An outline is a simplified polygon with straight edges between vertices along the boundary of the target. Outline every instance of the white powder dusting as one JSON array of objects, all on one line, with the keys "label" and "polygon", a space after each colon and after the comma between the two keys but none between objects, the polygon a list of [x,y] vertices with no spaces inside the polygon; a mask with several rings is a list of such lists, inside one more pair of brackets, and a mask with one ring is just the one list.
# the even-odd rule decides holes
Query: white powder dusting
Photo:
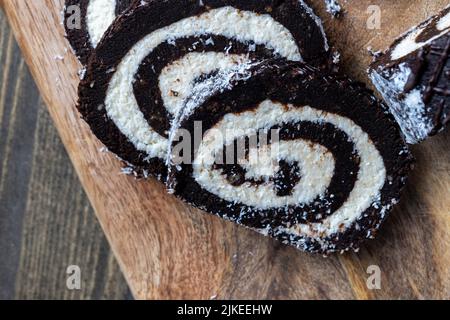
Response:
[{"label": "white powder dusting", "polygon": [[411,144],[417,143],[426,138],[433,129],[432,119],[425,116],[426,111],[426,107],[423,101],[421,92],[421,88],[417,88],[407,93],[403,91],[412,71],[404,62],[391,76],[387,78],[374,69],[369,75],[376,88],[381,94],[388,105],[392,114],[394,115],[404,135],[407,142]]},{"label": "white powder dusting", "polygon": [[161,72],[159,78],[159,85],[162,99],[167,111],[172,115],[176,114],[181,108],[186,98],[191,95],[194,84],[194,80],[202,75],[209,74],[218,70],[230,70],[240,64],[243,64],[249,61],[248,57],[245,55],[227,54],[223,52],[207,52],[203,53],[197,52],[193,52],[186,55],[180,59],[165,67]]},{"label": "white powder dusting", "polygon": [[340,4],[339,4],[337,0],[325,0],[326,10],[329,13],[334,17],[336,17],[342,12],[342,8]]}]

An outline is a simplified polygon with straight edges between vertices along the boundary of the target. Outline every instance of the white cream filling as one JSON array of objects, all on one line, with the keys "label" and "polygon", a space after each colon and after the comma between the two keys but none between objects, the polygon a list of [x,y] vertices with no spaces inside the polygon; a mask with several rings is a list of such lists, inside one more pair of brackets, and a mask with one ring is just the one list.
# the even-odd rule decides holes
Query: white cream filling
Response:
[{"label": "white cream filling", "polygon": [[429,21],[429,22],[410,31],[407,35],[394,49],[391,54],[391,60],[397,60],[404,57],[413,52],[427,45],[436,39],[447,33],[450,26],[450,13],[448,13],[439,20],[436,25],[437,30],[441,32],[424,42],[416,42],[417,37],[433,22],[433,19]]},{"label": "white cream filling", "polygon": [[[143,60],[147,56],[161,43],[177,38],[206,35],[207,34],[220,35],[243,42],[253,42],[259,45],[264,45],[281,56],[294,61],[302,61],[299,50],[293,37],[288,30],[269,15],[263,15],[236,9],[232,7],[225,7],[211,10],[201,15],[187,18],[149,34],[137,43],[133,47],[122,60],[110,82],[105,101],[106,110],[109,117],[119,129],[133,144],[139,150],[147,153],[149,157],[158,157],[164,159],[168,148],[168,141],[153,130],[148,124],[139,108],[133,93],[133,82],[139,67]],[[178,108],[180,99],[174,99],[168,96],[169,88],[163,84],[173,83],[173,77],[176,73],[183,74],[183,70],[176,71],[167,69],[160,81],[163,85],[164,95],[167,109],[174,111]],[[199,65],[199,59],[208,66],[227,64],[226,61],[217,60],[218,56],[209,55],[205,58],[199,58],[193,54],[190,58],[193,64]],[[179,86],[174,91],[187,93],[192,84],[187,87]],[[192,69],[188,71],[197,73]],[[183,61],[180,67],[184,67]]]},{"label": "white cream filling", "polygon": [[[278,197],[270,184],[255,186],[247,184],[240,186],[233,186],[228,183],[224,175],[218,170],[211,170],[211,158],[222,150],[224,143],[229,144],[237,138],[244,132],[266,129],[284,123],[295,123],[303,121],[308,121],[320,124],[329,123],[346,133],[354,144],[361,161],[356,183],[344,205],[321,223],[294,226],[290,231],[313,237],[318,237],[319,233],[329,235],[339,231],[341,226],[347,227],[359,218],[364,211],[372,205],[379,197],[386,178],[386,171],[382,157],[367,134],[351,120],[335,114],[329,113],[306,106],[299,108],[290,105],[286,106],[270,101],[263,101],[256,110],[237,114],[228,114],[215,126],[211,133],[207,132],[199,147],[193,166],[193,175],[196,181],[206,190],[218,196],[231,202],[238,202],[260,209],[277,208],[289,205],[306,204],[318,196],[323,195],[329,184],[334,173],[335,163],[330,153],[321,146],[313,145],[308,141],[301,140],[280,142],[279,151],[277,159],[295,160],[299,162],[302,178],[290,197]],[[267,162],[270,167],[266,173],[273,171],[273,162]],[[216,139],[217,132],[221,132],[221,139]],[[259,167],[265,163],[258,162]]]},{"label": "white cream filling", "polygon": [[436,28],[440,31],[442,31],[446,29],[450,28],[450,12],[448,12],[445,16],[444,15],[438,23],[437,22]]},{"label": "white cream filling", "polygon": [[87,29],[90,39],[91,45],[95,48],[100,41],[102,37],[114,20],[116,16],[115,12],[116,8],[116,0],[90,0],[87,8],[86,19]]},{"label": "white cream filling", "polygon": [[[335,162],[333,155],[325,148],[319,145],[311,145],[309,141],[302,140],[288,141],[281,141],[275,145],[269,145],[257,151],[257,155],[250,162],[246,162],[243,166],[247,171],[246,178],[262,178],[267,180],[277,172],[279,167],[277,163],[281,159],[291,163],[295,161],[299,163],[301,174],[300,182],[295,187],[290,197],[279,197],[275,195],[275,188],[273,182],[269,182],[259,185],[253,185],[247,182],[240,186],[236,187],[229,184],[225,176],[218,170],[212,170],[209,155],[221,154],[223,144],[210,140],[217,132],[212,131],[205,136],[194,164],[194,176],[197,182],[207,190],[230,202],[243,203],[249,206],[260,209],[280,208],[301,203],[310,203],[319,195],[323,195],[331,181],[334,172]],[[220,132],[226,136],[236,137],[235,131],[226,133],[220,128]],[[243,132],[251,133],[252,128],[247,128]],[[273,148],[278,151],[273,152]]]},{"label": "white cream filling", "polygon": [[203,53],[193,52],[186,55],[180,59],[165,67],[161,72],[159,79],[159,86],[163,102],[166,109],[170,114],[175,115],[183,105],[184,101],[192,94],[192,90],[194,86],[194,80],[202,75],[210,73],[217,70],[230,70],[239,64],[247,63],[249,60],[246,55],[240,55],[228,54],[221,52],[207,52]]}]

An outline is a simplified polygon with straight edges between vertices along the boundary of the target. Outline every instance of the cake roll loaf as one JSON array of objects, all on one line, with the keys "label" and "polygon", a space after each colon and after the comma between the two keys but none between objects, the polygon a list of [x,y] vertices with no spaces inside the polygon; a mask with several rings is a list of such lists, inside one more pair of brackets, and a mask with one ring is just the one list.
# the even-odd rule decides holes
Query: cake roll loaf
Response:
[{"label": "cake roll loaf", "polygon": [[377,57],[371,65],[369,71],[370,76],[374,84],[386,101],[402,130],[408,143],[415,144],[443,130],[450,120],[450,61],[449,57],[450,51],[450,5],[440,13],[407,32],[395,41],[387,51]]},{"label": "cake roll loaf", "polygon": [[399,199],[413,160],[393,118],[363,85],[316,70],[301,63],[272,61],[257,64],[227,77],[219,77],[218,82],[199,83],[192,97],[186,100],[186,107],[179,118],[176,134],[171,134],[169,153],[171,172],[168,181],[173,193],[187,202],[203,210],[257,231],[305,251],[323,253],[358,249],[363,240],[374,237],[380,226]]},{"label": "cake roll loaf", "polygon": [[296,0],[277,1],[273,0],[236,1],[202,0],[174,0],[170,1],[142,1],[117,19],[97,47],[88,64],[86,74],[79,87],[79,110],[97,137],[113,152],[128,163],[135,173],[160,176],[166,173],[165,162],[168,146],[168,135],[173,117],[183,105],[183,101],[189,96],[194,84],[222,70],[231,69],[245,62],[280,57],[295,61],[306,61],[314,65],[321,65],[329,61],[329,47],[320,21],[302,1]]},{"label": "cake roll loaf", "polygon": [[97,45],[108,28],[117,16],[131,6],[132,2],[137,0],[66,0],[64,10],[64,24],[67,37],[75,53],[84,65],[87,61],[90,53]]}]

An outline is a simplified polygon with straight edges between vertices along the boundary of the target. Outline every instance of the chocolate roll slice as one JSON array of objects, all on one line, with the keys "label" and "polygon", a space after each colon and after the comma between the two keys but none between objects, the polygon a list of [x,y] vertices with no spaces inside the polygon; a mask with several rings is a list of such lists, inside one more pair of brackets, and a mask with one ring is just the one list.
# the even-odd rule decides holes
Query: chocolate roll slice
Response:
[{"label": "chocolate roll slice", "polygon": [[413,160],[393,118],[363,85],[316,70],[300,63],[272,62],[260,64],[199,84],[192,97],[188,100],[171,137],[171,146],[169,150],[171,172],[168,181],[173,193],[194,206],[274,238],[305,251],[323,253],[358,249],[363,240],[374,237],[378,229],[399,199]]},{"label": "chocolate roll slice", "polygon": [[108,28],[117,16],[131,6],[132,2],[137,0],[66,0],[64,10],[64,24],[67,37],[75,53],[83,64],[86,63],[90,53],[97,45]]},{"label": "chocolate roll slice", "polygon": [[86,74],[79,87],[79,110],[95,134],[109,149],[131,165],[137,173],[160,175],[167,172],[164,167],[168,144],[168,134],[173,116],[180,109],[195,83],[216,73],[220,70],[229,69],[248,61],[279,57],[321,65],[329,60],[329,48],[319,20],[302,1],[295,0],[277,1],[273,0],[241,1],[196,0],[168,1],[148,1],[134,7],[118,18],[97,47],[88,64]]},{"label": "chocolate roll slice", "polygon": [[369,74],[374,84],[386,101],[400,126],[408,143],[415,144],[443,130],[450,120],[450,14],[450,5],[446,9],[406,33],[396,40],[388,50],[376,58],[370,67]]}]

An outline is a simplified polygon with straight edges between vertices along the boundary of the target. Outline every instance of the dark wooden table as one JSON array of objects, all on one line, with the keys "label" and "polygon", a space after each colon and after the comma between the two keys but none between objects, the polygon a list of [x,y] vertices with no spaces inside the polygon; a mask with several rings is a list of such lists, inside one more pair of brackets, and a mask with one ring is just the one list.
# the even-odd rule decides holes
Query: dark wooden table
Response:
[{"label": "dark wooden table", "polygon": [[[131,294],[69,160],[69,159],[26,66],[3,14],[0,10],[0,299],[123,299],[132,298]],[[67,269],[69,265],[78,265],[81,271],[81,290],[69,290],[66,285]]]}]

